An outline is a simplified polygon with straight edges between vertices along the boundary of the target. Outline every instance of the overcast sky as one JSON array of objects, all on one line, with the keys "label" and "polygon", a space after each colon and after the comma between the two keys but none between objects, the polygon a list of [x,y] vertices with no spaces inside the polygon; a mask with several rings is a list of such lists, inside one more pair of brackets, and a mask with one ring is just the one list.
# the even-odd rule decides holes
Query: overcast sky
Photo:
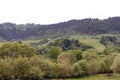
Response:
[{"label": "overcast sky", "polygon": [[32,23],[47,24],[56,23],[66,21],[72,19],[76,19],[93,18],[98,18],[102,19],[115,16],[120,16],[120,0],[0,0],[0,23],[7,22],[11,22],[19,24],[24,23],[22,24],[28,23]]}]

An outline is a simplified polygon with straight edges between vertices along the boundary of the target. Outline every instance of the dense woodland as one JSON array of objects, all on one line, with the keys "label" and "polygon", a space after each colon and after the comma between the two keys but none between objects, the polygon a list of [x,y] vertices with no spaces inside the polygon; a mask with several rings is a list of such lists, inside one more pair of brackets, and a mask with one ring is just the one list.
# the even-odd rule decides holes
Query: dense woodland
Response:
[{"label": "dense woodland", "polygon": [[[108,36],[104,37],[102,37],[100,41],[101,43],[106,45],[106,49],[102,52],[97,52],[94,48],[87,45],[85,45],[81,44],[78,40],[60,39],[55,41],[56,42],[49,43],[49,48],[47,45],[45,49],[43,49],[41,50],[45,53],[43,54],[39,54],[39,52],[34,48],[22,43],[18,42],[7,42],[1,45],[0,50],[0,80],[16,80],[14,79],[23,80],[39,80],[59,78],[61,79],[68,78],[79,78],[92,75],[104,73],[116,73],[120,72],[120,61],[119,63],[120,56],[119,51],[114,47],[116,46],[111,47],[113,48],[111,51],[111,48],[107,48],[107,45],[111,46],[111,43],[115,44],[116,42],[120,44],[120,42],[116,39],[118,38]],[[106,40],[106,41],[104,40],[105,38]]]},{"label": "dense woodland", "polygon": [[[0,41],[1,39],[0,46],[0,80],[45,80],[54,79],[79,78],[87,77],[89,76],[98,74],[119,73],[120,71],[120,39],[119,32],[120,34],[120,17],[112,17],[114,18],[109,18],[104,20],[94,19],[73,20],[56,24],[45,25],[33,24],[19,24],[19,25],[11,23],[6,23],[0,24]],[[27,42],[31,41],[32,42],[28,44],[24,43],[24,40],[29,41]],[[101,45],[103,50],[98,51],[101,47]],[[91,43],[92,40],[93,42],[91,45],[87,43]],[[110,35],[105,35],[108,34]],[[75,36],[78,35],[77,37]]]},{"label": "dense woodland", "polygon": [[[71,78],[79,78],[88,76],[93,75],[105,73],[116,73],[120,72],[119,66],[120,64],[119,60],[120,58],[120,53],[119,55],[120,49],[120,43],[119,39],[114,36],[102,36],[99,42],[106,46],[105,50],[101,52],[96,51],[93,47],[81,43],[77,40],[73,39],[59,39],[54,41],[50,43],[45,47],[39,51],[35,48],[21,42],[7,42],[2,44],[0,48],[0,80],[17,80],[15,79],[22,80],[38,80],[55,79],[60,78],[58,79]],[[117,47],[116,49],[116,45],[117,43]],[[112,47],[108,47],[111,46],[112,44]]]},{"label": "dense woodland", "polygon": [[105,20],[94,19],[88,18],[90,19],[75,20],[71,20],[66,22],[62,22],[57,24],[43,25],[37,24],[31,23],[33,24],[27,23],[29,24],[21,24],[7,23],[0,24],[0,38],[4,40],[22,39],[26,39],[28,38],[30,39],[35,38],[48,37],[46,38],[50,37],[51,38],[60,37],[64,35],[64,36],[66,35],[67,36],[75,34],[87,34],[91,35],[102,34],[111,33],[115,33],[119,34],[120,33],[119,29],[120,31],[120,17],[111,17],[113,18],[103,19]]}]

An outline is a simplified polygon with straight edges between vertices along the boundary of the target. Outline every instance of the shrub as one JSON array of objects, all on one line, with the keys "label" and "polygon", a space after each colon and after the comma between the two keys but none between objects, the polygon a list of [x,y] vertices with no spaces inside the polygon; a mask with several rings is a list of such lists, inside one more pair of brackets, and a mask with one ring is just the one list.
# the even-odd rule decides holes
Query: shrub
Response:
[{"label": "shrub", "polygon": [[75,54],[73,53],[67,52],[63,52],[65,53],[61,53],[58,57],[57,62],[60,63],[66,63],[67,65],[67,63],[72,65],[73,64],[77,61],[76,58]]}]

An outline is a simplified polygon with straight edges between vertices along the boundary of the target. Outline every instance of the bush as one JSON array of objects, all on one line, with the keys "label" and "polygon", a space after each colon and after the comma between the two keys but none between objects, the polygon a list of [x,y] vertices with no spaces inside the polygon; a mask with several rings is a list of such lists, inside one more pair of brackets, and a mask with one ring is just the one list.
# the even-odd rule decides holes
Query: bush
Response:
[{"label": "bush", "polygon": [[89,65],[87,60],[85,59],[81,59],[83,60],[79,60],[79,62],[78,62],[83,71],[82,76],[87,76],[89,73]]},{"label": "bush", "polygon": [[62,49],[59,47],[51,47],[48,51],[48,57],[52,59],[57,59],[58,55],[62,52]]},{"label": "bush", "polygon": [[20,44],[16,42],[11,42],[13,43],[4,43],[0,48],[0,56],[1,58],[12,57],[16,58],[20,56],[25,57],[30,57],[36,54],[36,50],[33,48],[25,44]]},{"label": "bush", "polygon": [[83,76],[84,71],[82,69],[80,64],[79,63],[79,62],[75,63],[73,65],[73,72],[74,70],[73,75],[75,77],[79,77]]},{"label": "bush", "polygon": [[58,57],[57,61],[58,63],[62,63],[71,64],[71,65],[75,63],[77,61],[76,58],[75,54],[73,53],[67,52],[63,52],[65,53],[61,53]]},{"label": "bush", "polygon": [[73,73],[73,69],[71,65],[72,64],[66,63],[61,63],[63,64],[58,64],[59,76],[59,78],[67,78],[72,77]]},{"label": "bush", "polygon": [[120,60],[119,62],[120,58],[120,54],[119,56],[116,56],[111,67],[111,70],[115,73],[116,73],[120,72]]},{"label": "bush", "polygon": [[32,57],[31,56],[30,61],[31,65],[38,67],[41,72],[43,75],[43,77],[47,79],[48,78],[57,78],[58,76],[58,67],[56,63],[52,62],[51,61],[47,59],[42,56],[37,56],[39,55]]},{"label": "bush", "polygon": [[25,80],[43,80],[43,75],[44,75],[38,67],[34,66],[32,67],[31,68],[26,77],[25,76]]},{"label": "bush", "polygon": [[83,58],[82,55],[83,54],[81,50],[74,50],[73,53],[74,53],[77,60],[78,61],[82,59]]}]

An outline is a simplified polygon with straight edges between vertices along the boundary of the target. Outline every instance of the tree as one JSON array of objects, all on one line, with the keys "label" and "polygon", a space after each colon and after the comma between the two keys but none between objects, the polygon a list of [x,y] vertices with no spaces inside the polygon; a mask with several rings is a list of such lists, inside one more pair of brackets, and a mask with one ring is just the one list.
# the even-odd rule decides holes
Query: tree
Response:
[{"label": "tree", "polygon": [[25,44],[20,44],[16,42],[11,42],[13,43],[4,43],[0,48],[0,57],[4,58],[9,57],[20,57],[18,56],[26,57],[30,57],[36,54],[36,50],[33,48]]},{"label": "tree", "polygon": [[58,55],[62,52],[62,49],[59,47],[51,47],[48,51],[48,57],[52,59],[57,59]]},{"label": "tree", "polygon": [[[4,80],[13,79],[14,77],[14,71],[13,73],[14,70],[13,65],[13,61],[15,60],[8,58],[4,59],[0,59],[0,72],[1,78],[5,78],[2,80],[6,79]],[[0,80],[1,80],[1,79],[0,78]]]},{"label": "tree", "polygon": [[59,63],[64,64],[62,63],[67,63],[72,65],[73,64],[77,61],[76,58],[75,54],[73,53],[67,52],[63,52],[65,53],[62,53],[58,56],[57,61]]},{"label": "tree", "polygon": [[103,59],[106,65],[106,69],[105,72],[111,72],[110,66],[113,64],[114,58],[119,54],[117,53],[110,53],[110,54],[105,56],[104,59]]},{"label": "tree", "polygon": [[32,66],[27,74],[27,77],[26,75],[25,80],[43,80],[43,75],[44,75],[39,68],[40,67],[33,65],[35,66]]},{"label": "tree", "polygon": [[73,74],[73,69],[71,65],[72,64],[66,63],[61,63],[63,64],[59,63],[58,65],[59,77],[62,78],[67,78],[72,76]]},{"label": "tree", "polygon": [[84,71],[82,69],[81,64],[80,66],[79,62],[77,62],[73,64],[73,76],[75,77],[79,77],[83,75]]},{"label": "tree", "polygon": [[116,73],[120,72],[120,61],[119,61],[120,59],[120,55],[119,55],[117,56],[116,56],[111,67],[111,70],[115,73]]},{"label": "tree", "polygon": [[109,43],[119,44],[119,43],[118,39],[114,36],[102,36],[100,40],[100,44],[101,43],[106,46],[106,45],[111,44]]},{"label": "tree", "polygon": [[99,58],[97,54],[95,53],[86,52],[84,53],[83,54],[83,58],[87,60],[88,61],[93,60],[91,59],[95,60],[93,59],[97,60]]},{"label": "tree", "polygon": [[14,66],[13,65],[15,76],[17,79],[24,79],[29,71],[31,66],[28,58],[27,57],[25,58],[19,57],[17,60],[16,58],[13,64]]},{"label": "tree", "polygon": [[82,54],[83,54],[81,50],[73,50],[74,55],[75,54],[77,61],[81,60],[82,58]]},{"label": "tree", "polygon": [[42,75],[41,76],[47,79],[48,78],[57,78],[58,76],[58,67],[56,63],[52,62],[48,59],[47,59],[42,56],[36,55],[37,56],[30,57],[30,62],[32,66],[33,64],[33,68],[34,67],[40,68],[38,69],[40,70]]},{"label": "tree", "polygon": [[70,50],[79,50],[80,49],[84,51],[91,48],[94,48],[88,45],[86,45],[84,44],[79,42],[79,40],[72,39],[72,40],[64,38],[62,38],[55,40],[55,41],[50,43],[48,46],[57,46],[61,47],[63,51]]},{"label": "tree", "polygon": [[19,44],[19,48],[18,46],[19,52],[17,53],[23,57],[31,57],[35,55],[37,53],[35,48],[29,46],[25,44]]},{"label": "tree", "polygon": [[83,71],[81,76],[85,76],[89,74],[89,65],[87,60],[85,59],[81,59],[83,60],[79,60],[79,62],[78,62]]},{"label": "tree", "polygon": [[97,60],[93,59],[95,60],[90,60],[88,63],[89,67],[88,72],[91,76],[92,75],[99,73],[101,69],[101,65],[99,60]]}]

